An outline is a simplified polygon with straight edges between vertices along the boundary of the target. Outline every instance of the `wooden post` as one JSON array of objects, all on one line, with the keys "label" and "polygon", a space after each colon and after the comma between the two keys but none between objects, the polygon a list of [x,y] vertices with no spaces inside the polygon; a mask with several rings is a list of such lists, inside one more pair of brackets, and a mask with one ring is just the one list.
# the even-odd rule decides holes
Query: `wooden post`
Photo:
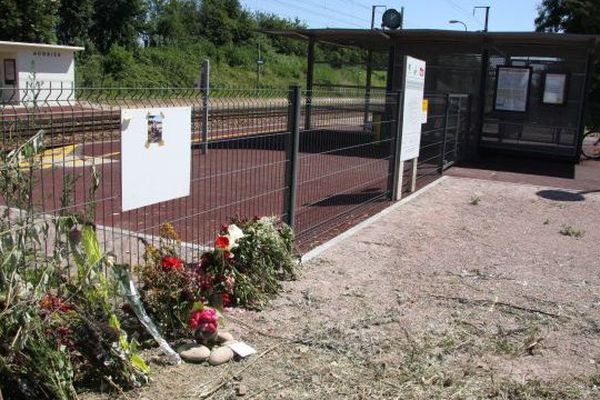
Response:
[{"label": "wooden post", "polygon": [[398,180],[397,187],[395,190],[395,201],[400,200],[402,197],[402,187],[403,183],[404,167],[405,162],[400,160],[399,164],[398,173]]},{"label": "wooden post", "polygon": [[412,175],[411,192],[415,192],[416,188],[417,172],[418,162],[418,158],[416,158],[412,160]]}]

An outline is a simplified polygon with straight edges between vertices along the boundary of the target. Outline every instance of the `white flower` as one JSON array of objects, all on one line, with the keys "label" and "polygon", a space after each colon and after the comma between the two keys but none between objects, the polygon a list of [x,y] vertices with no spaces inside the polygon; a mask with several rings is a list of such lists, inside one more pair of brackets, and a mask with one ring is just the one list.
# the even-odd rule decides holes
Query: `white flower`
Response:
[{"label": "white flower", "polygon": [[245,236],[242,230],[237,225],[233,224],[230,224],[227,231],[228,232],[227,237],[228,235],[230,246],[230,248],[233,248],[237,246],[237,241]]}]

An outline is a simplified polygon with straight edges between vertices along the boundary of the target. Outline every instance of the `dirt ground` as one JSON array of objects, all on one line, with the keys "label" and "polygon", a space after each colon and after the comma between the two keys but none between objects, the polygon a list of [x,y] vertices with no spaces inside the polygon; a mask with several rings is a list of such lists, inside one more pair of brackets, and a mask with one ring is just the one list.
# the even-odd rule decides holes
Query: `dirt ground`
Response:
[{"label": "dirt ground", "polygon": [[[298,280],[287,284],[285,292],[262,312],[227,310],[227,330],[257,348],[258,354],[242,361],[218,367],[190,364],[173,367],[153,366],[153,384],[125,395],[130,399],[235,399],[243,391],[248,399],[599,399],[600,391],[600,193],[580,194],[526,185],[451,177],[304,265]],[[102,397],[88,394],[85,399]]]}]

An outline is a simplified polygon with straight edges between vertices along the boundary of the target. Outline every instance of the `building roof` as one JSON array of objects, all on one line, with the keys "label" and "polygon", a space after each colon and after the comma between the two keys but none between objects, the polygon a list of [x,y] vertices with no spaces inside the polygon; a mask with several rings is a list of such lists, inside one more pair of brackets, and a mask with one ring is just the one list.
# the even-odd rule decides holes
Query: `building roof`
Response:
[{"label": "building roof", "polygon": [[424,29],[384,31],[380,30],[360,29],[329,29],[298,29],[281,31],[273,30],[264,31],[265,33],[299,39],[308,40],[313,39],[320,42],[376,50],[388,49],[391,42],[398,42],[416,44],[421,43],[482,45],[486,43],[501,44],[510,44],[547,46],[558,45],[580,45],[584,47],[600,46],[600,35],[592,35],[534,32],[470,32],[451,30],[442,30]]},{"label": "building roof", "polygon": [[9,41],[0,41],[0,48],[37,48],[59,50],[78,51],[86,49],[83,47],[69,46],[52,44],[34,43],[17,42]]}]

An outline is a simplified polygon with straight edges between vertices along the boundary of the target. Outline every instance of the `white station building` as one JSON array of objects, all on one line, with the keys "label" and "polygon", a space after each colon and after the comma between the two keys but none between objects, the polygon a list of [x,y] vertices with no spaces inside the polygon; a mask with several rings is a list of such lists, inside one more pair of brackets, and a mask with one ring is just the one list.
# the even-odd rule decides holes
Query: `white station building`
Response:
[{"label": "white station building", "polygon": [[59,101],[74,100],[75,71],[74,58],[75,52],[85,48],[79,47],[45,44],[0,41],[0,59],[1,95],[0,100],[2,104],[20,104],[35,101],[53,103]]}]

